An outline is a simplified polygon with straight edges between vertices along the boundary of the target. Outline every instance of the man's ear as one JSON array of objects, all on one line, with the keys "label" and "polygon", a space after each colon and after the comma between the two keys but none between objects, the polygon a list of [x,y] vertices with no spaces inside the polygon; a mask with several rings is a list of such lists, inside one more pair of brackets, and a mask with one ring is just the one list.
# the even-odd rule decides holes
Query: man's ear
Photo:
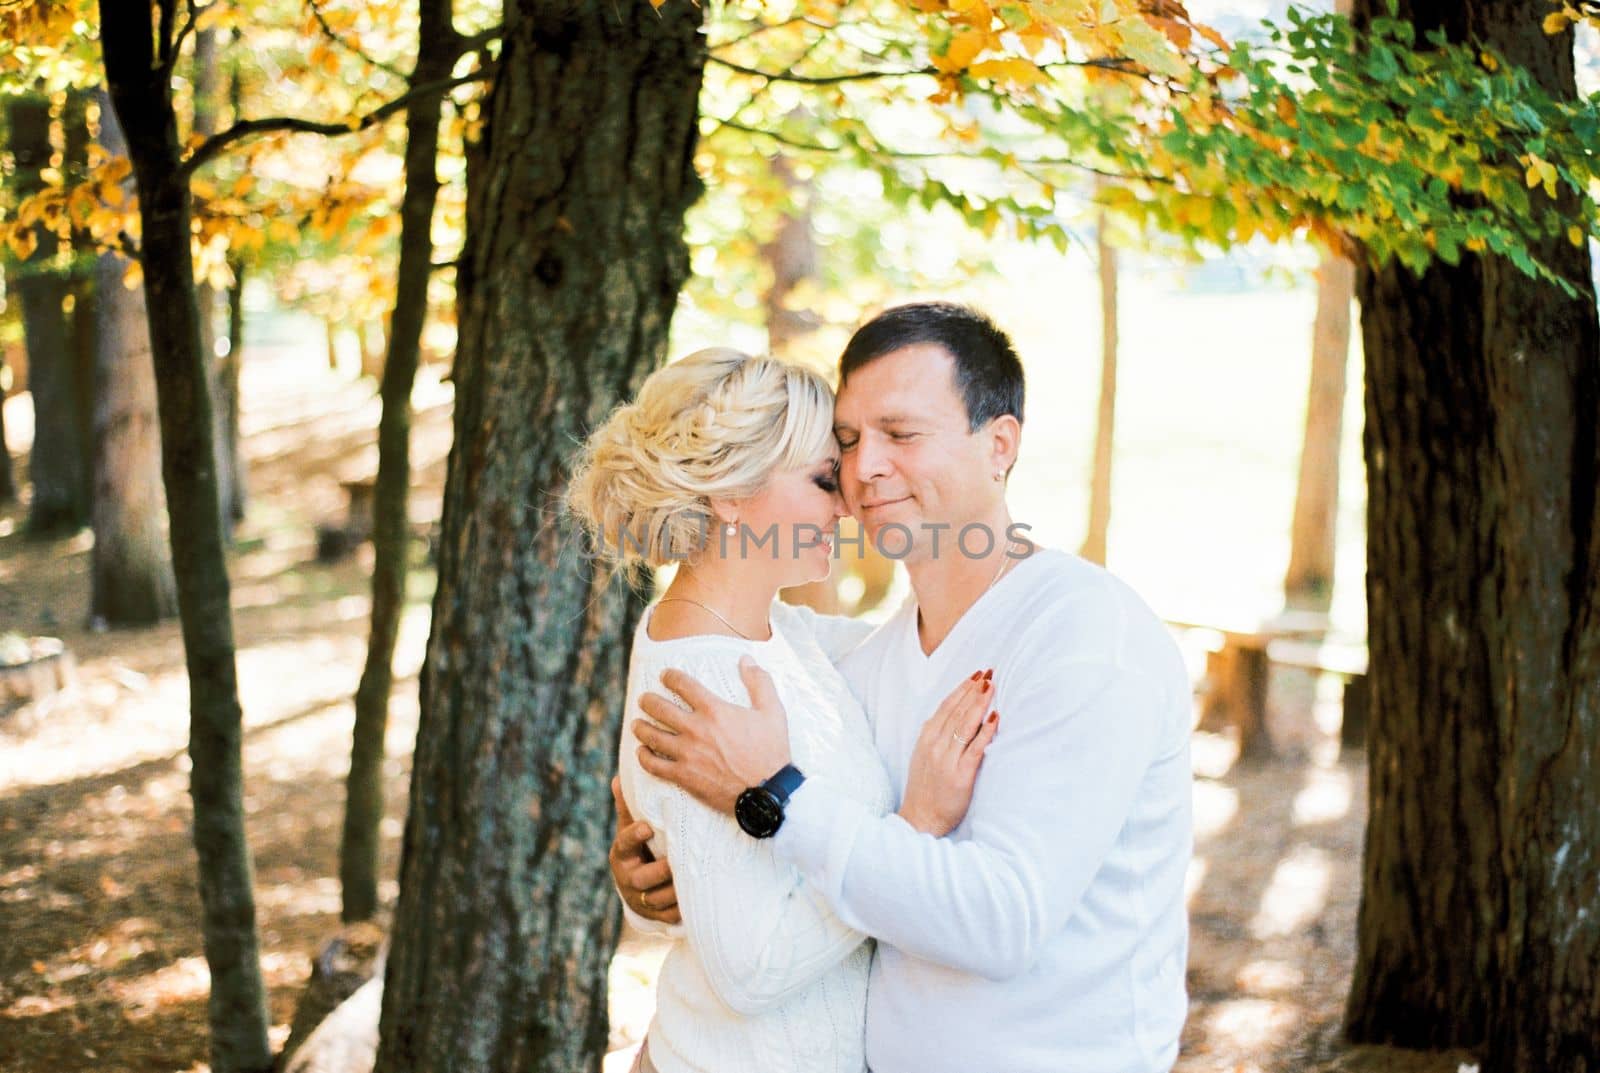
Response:
[{"label": "man's ear", "polygon": [[993,473],[1009,474],[1017,459],[1020,448],[1021,424],[1014,415],[1005,414],[992,419],[986,432],[989,439],[990,460]]}]

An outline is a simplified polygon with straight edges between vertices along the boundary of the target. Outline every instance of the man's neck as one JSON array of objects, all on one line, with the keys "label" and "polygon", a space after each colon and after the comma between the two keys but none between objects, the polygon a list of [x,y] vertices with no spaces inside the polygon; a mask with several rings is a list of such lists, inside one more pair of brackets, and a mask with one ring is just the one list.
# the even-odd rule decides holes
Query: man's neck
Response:
[{"label": "man's neck", "polygon": [[[947,535],[948,546],[941,540],[938,555],[931,555],[907,564],[908,575],[917,601],[919,641],[925,654],[930,654],[940,645],[970,608],[1005,574],[1013,570],[1017,561],[1006,556],[1009,546],[1007,535],[1012,520],[1003,510],[992,519],[979,519],[976,524],[985,525],[994,538],[992,550],[984,557],[968,557],[954,538],[969,522],[954,526]],[[976,552],[989,541],[975,537],[967,542]]]}]

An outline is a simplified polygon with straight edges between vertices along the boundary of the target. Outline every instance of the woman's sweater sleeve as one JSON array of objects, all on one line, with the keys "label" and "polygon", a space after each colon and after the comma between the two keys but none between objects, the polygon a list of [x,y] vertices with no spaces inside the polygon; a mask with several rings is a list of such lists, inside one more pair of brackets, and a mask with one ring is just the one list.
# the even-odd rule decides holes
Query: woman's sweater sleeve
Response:
[{"label": "woman's sweater sleeve", "polygon": [[[663,844],[653,848],[670,859],[686,936],[718,997],[734,1011],[748,1015],[768,1010],[833,967],[864,942],[867,937],[843,924],[794,867],[776,860],[770,840],[756,840],[745,834],[733,819],[708,808],[677,787],[645,772],[637,762],[637,743],[629,725],[621,759],[625,788],[630,788],[635,813],[650,821]],[[737,650],[724,646],[704,652],[674,651],[671,665],[691,675],[717,695],[744,706],[750,699],[737,673]],[[671,696],[658,683],[665,665],[636,667],[647,688]]]}]

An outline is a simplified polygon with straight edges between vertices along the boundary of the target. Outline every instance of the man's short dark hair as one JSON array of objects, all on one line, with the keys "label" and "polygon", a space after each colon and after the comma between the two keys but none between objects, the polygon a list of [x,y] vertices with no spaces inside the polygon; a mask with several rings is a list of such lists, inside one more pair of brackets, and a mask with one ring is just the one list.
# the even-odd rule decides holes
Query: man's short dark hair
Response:
[{"label": "man's short dark hair", "polygon": [[926,302],[899,306],[886,310],[859,327],[848,343],[839,361],[841,387],[855,371],[882,356],[914,344],[937,344],[954,358],[956,387],[963,399],[971,431],[976,431],[997,416],[1008,414],[1022,421],[1024,409],[1024,373],[1011,339],[988,316],[970,307],[948,302]]}]

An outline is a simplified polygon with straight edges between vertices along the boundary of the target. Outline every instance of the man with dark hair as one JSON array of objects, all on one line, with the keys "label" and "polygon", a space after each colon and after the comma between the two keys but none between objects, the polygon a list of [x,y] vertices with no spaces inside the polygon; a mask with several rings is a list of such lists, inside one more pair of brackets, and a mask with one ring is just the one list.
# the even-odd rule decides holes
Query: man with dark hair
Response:
[{"label": "man with dark hair", "polygon": [[[869,814],[827,784],[790,767],[786,719],[776,703],[741,708],[682,676],[662,678],[690,710],[660,696],[640,702],[660,730],[636,723],[641,765],[737,820],[803,875],[843,922],[879,940],[868,993],[867,1056],[874,1073],[1155,1073],[1172,1067],[1187,1007],[1185,877],[1192,850],[1189,687],[1182,660],[1162,623],[1128,587],[1102,569],[1058,550],[1019,551],[1004,489],[1020,443],[1024,391],[1021,366],[1007,336],[979,312],[941,302],[893,308],[863,325],[844,352],[835,418],[845,502],[874,541],[890,528],[905,533],[913,598],[837,663],[872,721],[875,741],[902,802],[924,715],[974,668],[991,668],[998,732],[987,747],[968,811],[940,825]],[[666,862],[645,862],[639,824],[625,824],[612,853],[613,874],[631,912],[670,922],[673,898]],[[959,755],[973,736],[959,733],[944,747]]]}]

